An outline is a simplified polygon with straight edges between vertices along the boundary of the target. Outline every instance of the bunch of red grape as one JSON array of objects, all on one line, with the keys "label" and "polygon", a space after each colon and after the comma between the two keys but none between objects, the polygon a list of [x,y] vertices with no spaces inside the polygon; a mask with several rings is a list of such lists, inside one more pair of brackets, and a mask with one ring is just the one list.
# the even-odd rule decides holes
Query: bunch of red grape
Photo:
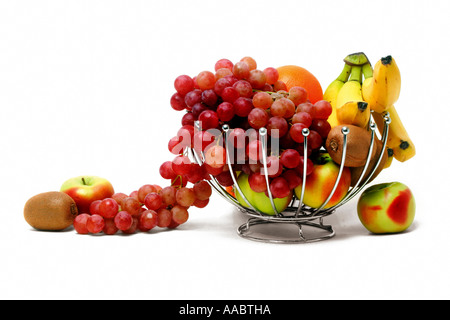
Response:
[{"label": "bunch of red grape", "polygon": [[158,185],[147,184],[128,195],[124,193],[116,193],[110,198],[94,201],[90,206],[90,213],[81,213],[75,219],[73,224],[76,231],[81,234],[94,234],[102,232],[107,235],[111,235],[115,234],[119,231],[126,234],[132,234],[138,231],[147,232],[156,227],[173,229],[184,223],[188,220],[189,216],[188,210],[190,206],[204,207],[209,201],[212,191],[211,186],[205,181],[197,181],[192,188],[169,186],[162,188]]},{"label": "bunch of red grape", "polygon": [[[269,186],[273,198],[282,198],[288,196],[293,189],[301,184],[304,175],[309,175],[314,168],[311,156],[322,148],[331,127],[327,120],[333,110],[330,103],[324,100],[312,104],[308,99],[308,94],[304,88],[294,87],[287,90],[286,84],[280,81],[277,69],[270,67],[263,70],[258,69],[256,61],[250,57],[245,57],[235,64],[227,59],[221,59],[215,63],[215,72],[203,71],[196,76],[180,75],[174,80],[175,91],[170,100],[171,107],[175,110],[185,112],[181,121],[181,128],[168,144],[169,151],[177,156],[171,161],[165,162],[160,168],[160,173],[163,178],[171,180],[172,184],[178,187],[185,187],[188,182],[196,183],[202,180],[209,180],[213,175],[222,186],[228,187],[234,185],[230,170],[248,173],[250,186],[254,192],[268,192],[262,163],[266,161],[270,181]],[[262,155],[263,143],[259,128],[267,128],[267,153]],[[188,150],[194,150],[202,159],[199,165],[188,158]],[[227,162],[226,147],[231,155],[231,169]],[[307,139],[306,156],[304,147],[305,133],[309,132]],[[230,129],[226,133],[221,129],[225,123]],[[305,160],[307,171],[303,172]]]}]

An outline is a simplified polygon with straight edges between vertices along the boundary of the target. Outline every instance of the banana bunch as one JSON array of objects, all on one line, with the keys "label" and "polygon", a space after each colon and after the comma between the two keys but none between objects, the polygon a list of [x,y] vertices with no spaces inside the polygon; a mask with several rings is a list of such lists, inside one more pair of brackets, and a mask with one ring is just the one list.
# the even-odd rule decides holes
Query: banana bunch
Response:
[{"label": "banana bunch", "polygon": [[415,147],[408,134],[402,122],[394,105],[399,98],[401,85],[401,78],[399,69],[395,61],[390,55],[379,60],[375,65],[372,72],[372,76],[368,76],[364,81],[362,85],[362,95],[364,99],[368,104],[373,113],[373,117],[380,132],[384,130],[384,116],[387,111],[391,120],[389,127],[387,142],[387,147],[392,149],[393,157],[398,161],[403,162],[412,158],[416,154]]},{"label": "banana bunch", "polygon": [[360,52],[348,55],[344,60],[345,64],[341,74],[333,81],[329,85],[324,93],[324,99],[330,102],[332,106],[332,113],[328,120],[332,128],[344,124],[350,124],[366,128],[369,124],[371,113],[381,135],[384,129],[384,115],[389,112],[390,121],[387,142],[387,148],[389,156],[385,168],[389,167],[393,158],[401,162],[407,161],[415,155],[415,147],[408,134],[394,106],[400,96],[401,80],[400,71],[392,56],[382,57],[373,67],[365,54]]},{"label": "banana bunch", "polygon": [[364,66],[370,63],[364,53],[356,53],[347,56],[344,60],[345,64],[341,73],[327,88],[324,93],[324,99],[329,101],[332,106],[332,113],[329,118],[328,121],[332,127],[344,124],[349,124],[363,127],[367,127],[370,117],[370,110],[367,102],[364,101],[362,94],[362,76],[365,69]]}]

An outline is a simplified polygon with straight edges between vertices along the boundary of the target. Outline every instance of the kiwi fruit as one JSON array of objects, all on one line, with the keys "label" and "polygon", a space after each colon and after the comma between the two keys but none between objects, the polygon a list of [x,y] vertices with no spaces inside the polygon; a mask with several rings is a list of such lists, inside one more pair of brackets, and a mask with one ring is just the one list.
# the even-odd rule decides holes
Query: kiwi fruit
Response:
[{"label": "kiwi fruit", "polygon": [[[331,129],[326,140],[326,148],[330,156],[336,163],[341,164],[343,148],[344,135],[342,131],[343,127],[348,127],[346,156],[344,165],[347,167],[358,167],[362,166],[366,163],[371,141],[371,133],[365,129],[352,125],[340,125]],[[372,152],[371,161],[374,157],[375,152]]]},{"label": "kiwi fruit", "polygon": [[[382,145],[383,146],[382,142],[375,135],[375,142],[376,150],[375,155],[369,163],[369,165],[363,178],[361,181],[364,182],[372,171],[376,164],[379,158],[381,153],[383,153],[383,155],[379,165],[375,171],[371,178],[368,182],[370,182],[377,177],[379,173],[383,170],[386,164],[388,157],[388,150],[387,146],[383,151]],[[365,166],[360,167],[356,167],[350,168],[351,176],[351,186],[355,186],[359,179]]]},{"label": "kiwi fruit", "polygon": [[52,231],[58,231],[63,230],[72,225],[75,218],[78,213],[78,210],[75,201],[70,196],[65,193],[56,191],[52,191],[39,194],[34,196],[27,201],[24,208],[24,217],[28,224],[37,230]]}]

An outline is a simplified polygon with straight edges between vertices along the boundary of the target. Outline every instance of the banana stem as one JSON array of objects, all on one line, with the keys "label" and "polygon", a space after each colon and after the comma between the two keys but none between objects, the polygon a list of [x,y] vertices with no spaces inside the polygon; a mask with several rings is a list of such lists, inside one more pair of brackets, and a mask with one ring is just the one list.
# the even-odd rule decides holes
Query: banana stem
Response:
[{"label": "banana stem", "polygon": [[366,55],[362,52],[358,52],[348,55],[345,59],[344,57],[344,62],[350,65],[355,66],[361,66],[368,62],[369,61]]},{"label": "banana stem", "polygon": [[343,81],[341,82],[346,82],[348,79],[351,72],[352,66],[347,64],[345,64],[343,69],[341,73],[337,78],[336,80]]},{"label": "banana stem", "polygon": [[363,72],[364,78],[368,79],[367,78],[373,77],[373,69],[370,63],[366,63],[368,64],[363,65],[362,70],[362,74]]},{"label": "banana stem", "polygon": [[362,79],[362,67],[360,66],[353,66],[351,70],[351,75],[350,73],[349,81],[357,81],[361,83]]}]

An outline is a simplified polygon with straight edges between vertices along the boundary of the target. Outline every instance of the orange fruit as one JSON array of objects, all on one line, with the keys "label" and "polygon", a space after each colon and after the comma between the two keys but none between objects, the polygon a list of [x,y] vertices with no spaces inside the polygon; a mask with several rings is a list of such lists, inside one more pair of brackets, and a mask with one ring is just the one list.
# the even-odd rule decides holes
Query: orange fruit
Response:
[{"label": "orange fruit", "polygon": [[302,87],[306,90],[308,94],[308,98],[312,104],[318,101],[323,100],[323,91],[321,86],[319,82],[315,76],[310,72],[304,68],[299,66],[292,65],[280,66],[282,67],[277,68],[279,75],[279,80],[283,81],[286,85],[288,90],[294,86],[298,86]]},{"label": "orange fruit", "polygon": [[226,187],[227,194],[228,192],[231,196],[236,197],[235,192],[234,194],[233,187],[231,186],[227,186],[229,187]]}]

